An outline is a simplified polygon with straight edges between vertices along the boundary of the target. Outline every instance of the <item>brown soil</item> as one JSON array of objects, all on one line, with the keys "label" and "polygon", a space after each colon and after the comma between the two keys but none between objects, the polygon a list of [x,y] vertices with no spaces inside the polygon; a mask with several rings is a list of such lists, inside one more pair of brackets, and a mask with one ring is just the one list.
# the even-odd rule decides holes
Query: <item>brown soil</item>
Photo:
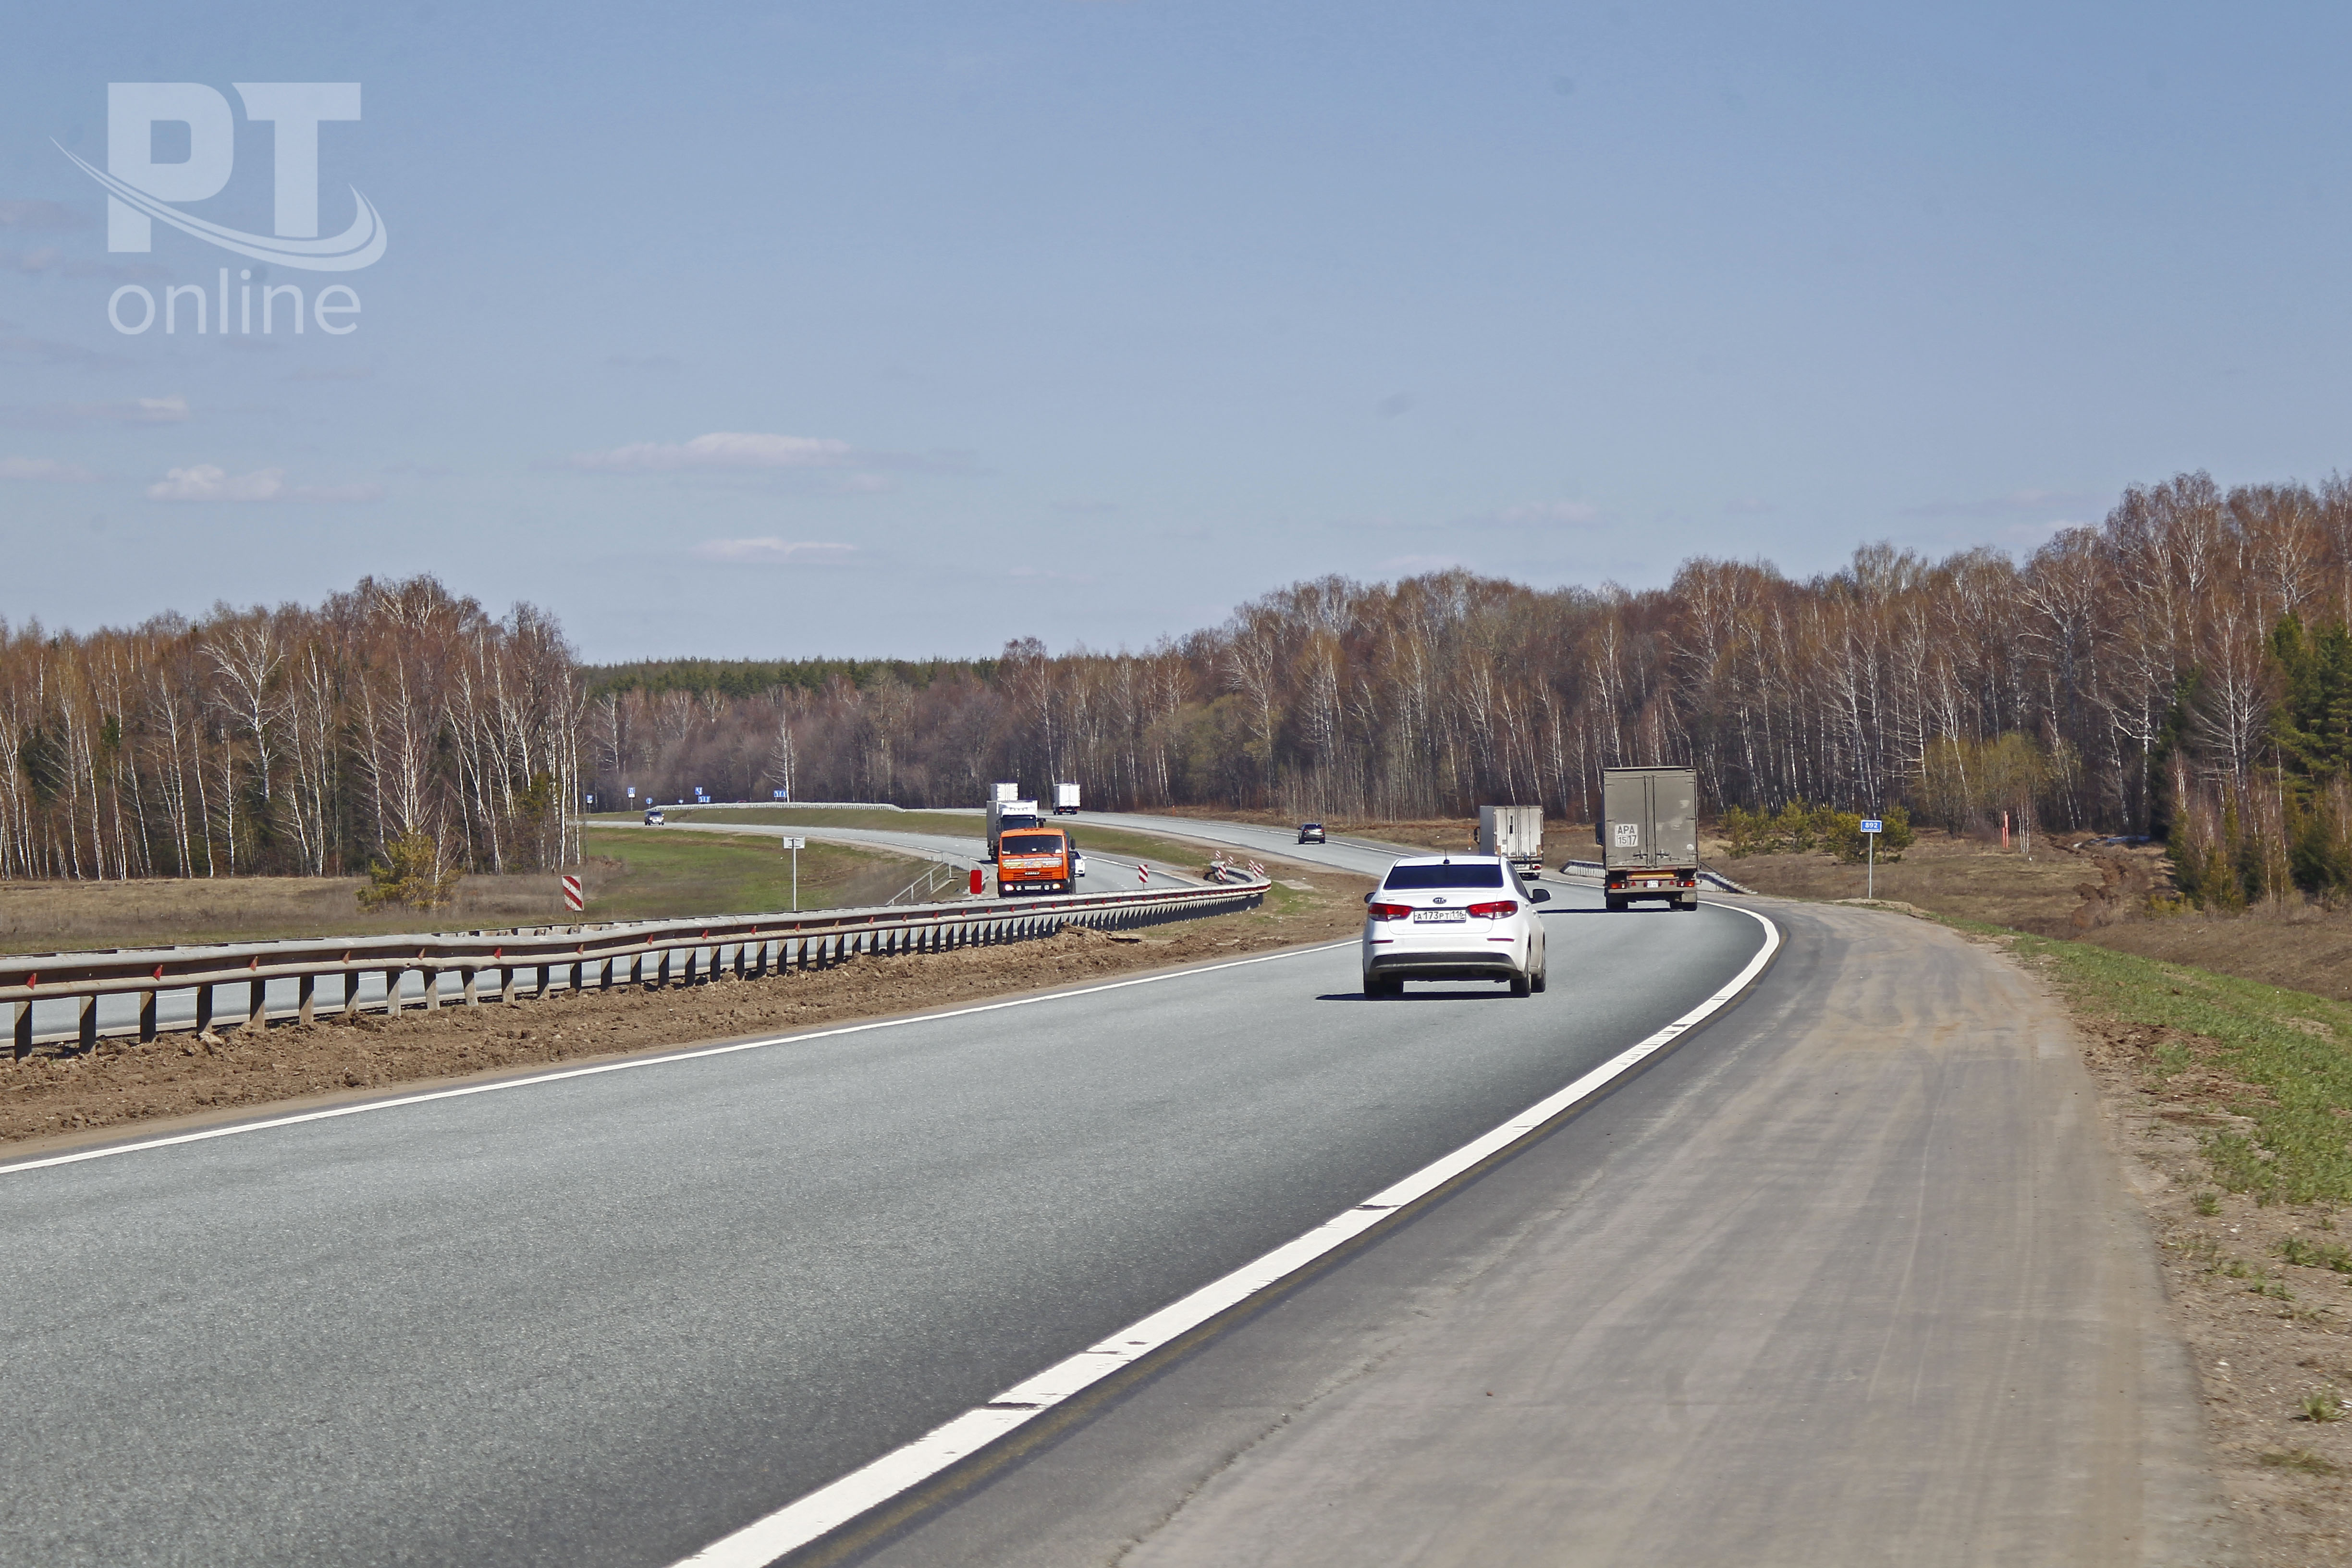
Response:
[{"label": "brown soil", "polygon": [[1109,935],[1081,927],[1028,943],[851,961],[833,969],[656,990],[619,988],[488,1005],[270,1027],[257,1035],[239,1027],[205,1037],[173,1034],[150,1045],[105,1040],[89,1056],[53,1051],[14,1063],[0,1056],[0,1139],[13,1157],[117,1135],[130,1124],[225,1121],[278,1102],[359,1098],[394,1086],[474,1076],[920,1010],[1133,972],[1352,936],[1360,931],[1366,880],[1315,868],[1310,878],[1291,876],[1286,875],[1259,910]]},{"label": "brown soil", "polygon": [[[2169,888],[2168,864],[2160,846],[2104,846],[2074,839],[2037,843],[2034,858],[1979,841],[1925,835],[1898,862],[1879,864],[1874,877],[1877,899],[1949,917],[2077,941],[2352,1002],[2352,908],[2331,910],[2306,903],[2262,906],[2240,915],[2150,913],[2148,895]],[[1719,843],[1707,846],[1710,864],[1758,892],[1806,899],[1860,900],[1866,870],[1819,854],[1756,856],[1729,859]]]},{"label": "brown soil", "polygon": [[2146,957],[2189,965],[2352,1003],[2352,909],[2327,910],[2309,905],[2263,906],[2238,916],[2211,916],[2194,913],[2123,921],[2081,934],[2082,940]]},{"label": "brown soil", "polygon": [[2095,847],[2076,849],[2038,841],[2032,858],[1980,841],[1925,833],[1897,861],[1881,860],[1874,874],[1864,864],[1847,865],[1823,853],[1757,855],[1732,859],[1719,842],[1704,846],[1708,865],[1757,891],[1805,899],[1860,899],[1872,880],[1878,899],[1906,902],[1952,917],[2072,939],[2098,941],[2097,930],[2134,914],[2165,874],[2159,847]]},{"label": "brown soil", "polygon": [[[2305,1402],[2316,1395],[2352,1415],[2352,1276],[2322,1265],[2285,1263],[2279,1251],[2291,1237],[2320,1255],[2352,1245],[2352,1230],[2337,1231],[2338,1215],[2325,1207],[2264,1206],[2213,1185],[2199,1148],[2199,1133],[2249,1125],[2227,1107],[2262,1092],[2203,1066],[2160,1080],[2150,1070],[2158,1047],[2173,1043],[2210,1059],[2200,1037],[2077,1014],[2113,1138],[2126,1156],[2126,1174],[2147,1205],[2176,1319],[2199,1370],[2219,1480],[2242,1522],[2247,1562],[2265,1568],[2352,1563],[2352,1419],[2313,1419]],[[2351,1251],[2335,1254],[2352,1268]]]}]

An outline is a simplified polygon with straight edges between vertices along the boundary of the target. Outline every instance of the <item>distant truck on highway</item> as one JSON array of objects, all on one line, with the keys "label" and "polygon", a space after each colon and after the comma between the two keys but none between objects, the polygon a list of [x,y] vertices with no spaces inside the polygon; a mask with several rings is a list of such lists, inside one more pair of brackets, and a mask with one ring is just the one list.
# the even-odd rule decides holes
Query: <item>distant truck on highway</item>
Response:
[{"label": "distant truck on highway", "polygon": [[1067,831],[1057,826],[1034,824],[1020,828],[1008,827],[1002,837],[996,858],[998,896],[1003,897],[1031,896],[1075,892],[1084,862]]},{"label": "distant truck on highway", "polygon": [[1479,809],[1476,853],[1502,858],[1523,873],[1540,873],[1543,864],[1542,831],[1543,822],[1541,805],[1482,805]]},{"label": "distant truck on highway", "polygon": [[1696,771],[1688,767],[1628,766],[1603,769],[1602,809],[1595,826],[1603,868],[1605,906],[1612,910],[1622,910],[1635,901],[1660,900],[1677,910],[1696,910],[1698,862]]},{"label": "distant truck on highway", "polygon": [[[998,861],[1000,839],[1005,831],[1038,827],[1043,820],[1036,800],[1013,798],[1001,795],[989,802],[987,816],[987,841],[988,859]],[[1000,792],[1009,786],[996,785]]]},{"label": "distant truck on highway", "polygon": [[1056,783],[1054,810],[1055,815],[1075,815],[1079,813],[1081,790],[1080,784],[1074,782]]}]

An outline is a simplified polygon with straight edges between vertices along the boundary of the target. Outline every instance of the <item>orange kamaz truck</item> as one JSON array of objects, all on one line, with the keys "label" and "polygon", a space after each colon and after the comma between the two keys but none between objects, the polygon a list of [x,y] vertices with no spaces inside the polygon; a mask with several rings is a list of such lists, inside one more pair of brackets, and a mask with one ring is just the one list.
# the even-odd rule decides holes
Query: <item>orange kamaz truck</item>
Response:
[{"label": "orange kamaz truck", "polygon": [[999,897],[1010,897],[1076,892],[1081,860],[1076,847],[1066,831],[1055,826],[1023,829],[1005,828],[1000,835],[996,862]]}]

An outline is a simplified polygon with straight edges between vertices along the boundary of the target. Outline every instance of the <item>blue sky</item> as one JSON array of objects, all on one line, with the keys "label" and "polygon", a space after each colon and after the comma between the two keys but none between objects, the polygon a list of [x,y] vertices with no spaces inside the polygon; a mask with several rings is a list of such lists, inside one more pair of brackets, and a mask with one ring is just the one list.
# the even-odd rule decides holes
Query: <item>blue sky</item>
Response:
[{"label": "blue sky", "polygon": [[[498,608],[523,597],[552,608],[585,657],[984,654],[1012,637],[1139,647],[1302,575],[1388,576],[1453,563],[1534,583],[1658,584],[1689,554],[1764,556],[1798,574],[1832,567],[1863,540],[2030,549],[2053,524],[2100,517],[2123,485],[2202,466],[2222,481],[2322,477],[2345,463],[2347,123],[2347,13],[2315,7],[1222,5],[1148,1],[485,8],[425,5],[46,6],[12,20],[0,89],[0,616],[79,628],[211,605],[315,598],[363,574],[430,571]],[[348,335],[117,333],[106,312],[116,288],[206,284],[244,259],[158,224],[151,253],[109,253],[103,192],[51,142],[105,166],[109,82],[359,81],[362,118],[320,130],[321,232],[350,223],[354,186],[383,215],[386,254],[350,274],[273,272],[263,281],[350,285],[363,306]],[[233,177],[190,215],[265,236],[273,226],[271,128],[238,118]]]}]

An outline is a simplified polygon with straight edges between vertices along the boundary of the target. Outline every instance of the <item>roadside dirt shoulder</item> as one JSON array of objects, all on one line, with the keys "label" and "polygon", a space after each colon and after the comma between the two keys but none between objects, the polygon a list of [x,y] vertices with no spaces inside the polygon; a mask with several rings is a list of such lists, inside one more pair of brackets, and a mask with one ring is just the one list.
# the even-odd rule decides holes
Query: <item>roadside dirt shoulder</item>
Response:
[{"label": "roadside dirt shoulder", "polygon": [[[2200,1149],[2200,1134],[2245,1121],[2208,1106],[2213,1084],[2192,1072],[2151,1089],[2144,1065],[2168,1033],[2076,1014],[2111,1131],[2147,1214],[2177,1321],[2195,1360],[2221,1485],[2242,1524],[2247,1563],[2265,1567],[2352,1563],[2352,1423],[2343,1420],[2352,1391],[2352,1259],[2331,1211],[2282,1204],[2267,1205],[2217,1187]],[[2308,1260],[2301,1266],[2283,1260],[2282,1252]]]},{"label": "roadside dirt shoulder", "polygon": [[[2254,1122],[2229,1109],[2249,1088],[2213,1068],[2208,1041],[2178,1030],[2118,1019],[2069,994],[2047,956],[2038,959],[2012,936],[1975,933],[1971,939],[2011,954],[2072,1019],[2100,1100],[2103,1123],[2151,1228],[2172,1320],[2196,1369],[2215,1480],[2239,1523],[2239,1562],[2263,1568],[2352,1563],[2352,1237],[2338,1234],[2333,1205],[2259,1204],[2252,1195],[2222,1190],[2206,1156],[2204,1141],[2216,1134],[2245,1138]],[[2197,1063],[2185,1070],[2156,1070],[2186,1058]]]},{"label": "roadside dirt shoulder", "polygon": [[853,960],[834,968],[656,990],[624,988],[440,1010],[196,1036],[171,1035],[151,1044],[103,1041],[92,1054],[47,1053],[13,1062],[0,1056],[0,1150],[14,1157],[118,1135],[134,1125],[178,1119],[228,1120],[278,1102],[322,1097],[350,1099],[397,1086],[679,1047],[696,1042],[804,1028],[1053,988],[1089,979],[1355,936],[1370,881],[1319,869],[1309,878],[1287,877],[1260,910],[1111,934],[1076,926],[1029,943]]}]

